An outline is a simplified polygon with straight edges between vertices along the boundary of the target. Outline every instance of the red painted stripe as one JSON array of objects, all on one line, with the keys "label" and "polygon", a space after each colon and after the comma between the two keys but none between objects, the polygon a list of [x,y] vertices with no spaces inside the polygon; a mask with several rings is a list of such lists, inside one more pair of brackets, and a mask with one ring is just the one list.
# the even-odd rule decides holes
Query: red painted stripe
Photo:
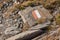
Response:
[{"label": "red painted stripe", "polygon": [[35,12],[33,10],[32,14],[35,19],[39,19],[38,18]]}]

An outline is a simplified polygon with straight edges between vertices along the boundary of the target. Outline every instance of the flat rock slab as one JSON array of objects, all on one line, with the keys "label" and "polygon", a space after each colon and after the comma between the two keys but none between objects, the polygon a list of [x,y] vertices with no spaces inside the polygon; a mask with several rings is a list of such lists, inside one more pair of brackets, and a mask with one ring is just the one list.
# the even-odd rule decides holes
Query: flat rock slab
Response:
[{"label": "flat rock slab", "polygon": [[21,33],[11,37],[5,40],[28,40],[33,38],[37,36],[42,34],[43,32],[40,30],[31,30],[33,31],[29,31],[23,32]]}]

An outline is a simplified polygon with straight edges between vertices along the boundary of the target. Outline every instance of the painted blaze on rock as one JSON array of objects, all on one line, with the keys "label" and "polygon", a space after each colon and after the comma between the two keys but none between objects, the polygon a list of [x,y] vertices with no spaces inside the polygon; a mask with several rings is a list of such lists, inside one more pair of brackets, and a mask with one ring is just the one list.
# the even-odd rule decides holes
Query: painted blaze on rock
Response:
[{"label": "painted blaze on rock", "polygon": [[40,6],[36,7],[32,7],[34,8],[30,7],[26,8],[26,9],[22,11],[24,12],[19,12],[20,16],[21,15],[24,22],[24,23],[28,23],[31,27],[32,26],[36,25],[36,22],[38,24],[39,23],[43,23],[52,18],[51,14],[44,8],[42,7],[41,9]]}]

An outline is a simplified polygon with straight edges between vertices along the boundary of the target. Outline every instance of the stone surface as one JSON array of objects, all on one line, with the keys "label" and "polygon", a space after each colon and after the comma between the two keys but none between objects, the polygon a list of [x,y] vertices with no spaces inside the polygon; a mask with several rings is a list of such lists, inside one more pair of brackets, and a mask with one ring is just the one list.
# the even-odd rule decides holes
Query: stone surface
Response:
[{"label": "stone surface", "polygon": [[[31,32],[31,30],[37,30],[43,27],[46,27],[47,26],[50,27],[52,25],[52,28],[49,30],[54,32],[53,30],[57,30],[57,28],[59,28],[60,23],[58,24],[56,23],[56,16],[57,14],[60,14],[60,4],[59,4],[60,2],[57,1],[57,0],[53,0],[51,1],[51,0],[46,0],[46,1],[41,0],[41,3],[40,0],[0,0],[0,40],[4,40],[11,37],[16,35],[22,32],[22,31],[27,31],[27,30],[30,30],[28,33],[30,33]],[[46,21],[41,24],[38,25],[36,24],[36,25],[33,25],[33,22],[35,22],[35,20],[32,21],[31,19],[32,17],[29,19],[29,16],[31,16],[31,14],[30,14],[31,12],[30,12],[30,9],[32,11],[32,9],[38,9],[41,8],[42,11],[42,10],[46,17],[47,17]],[[59,37],[59,40],[60,40],[60,36],[57,36],[57,35],[60,35],[59,33],[60,31],[57,32],[51,36],[48,35],[48,36],[46,36],[46,37],[45,36],[42,36],[45,37],[45,39],[43,38],[43,40],[45,40],[46,39],[47,40],[49,39],[49,40],[53,40],[54,39],[58,40]],[[27,23],[27,21],[25,21],[25,17],[26,17],[26,19],[28,20],[28,23]],[[33,25],[33,26],[30,27],[28,24]],[[21,15],[20,14],[23,13],[23,16],[21,17]],[[46,7],[43,6],[47,6],[48,7],[48,9]],[[27,13],[28,15],[27,16],[25,14]],[[26,25],[23,24],[26,22]],[[48,15],[47,13],[51,13]],[[49,11],[49,12],[46,12],[46,11]],[[48,38],[48,39],[46,39],[46,37]],[[49,4],[50,6],[48,6]],[[54,7],[52,8],[52,6]],[[21,10],[22,8],[23,10]],[[25,15],[25,17],[23,17]],[[20,10],[20,13],[19,13]],[[55,35],[56,35],[56,38]],[[31,3],[29,4],[29,3]],[[21,8],[20,7],[21,6]],[[24,14],[24,13],[26,13]],[[50,14],[52,14],[50,15]],[[47,21],[49,21],[47,22]],[[53,29],[51,30],[51,29]],[[24,36],[22,35],[22,36]],[[34,7],[35,6],[35,7]],[[29,14],[28,13],[29,13]],[[28,16],[28,17],[27,16]],[[24,20],[23,20],[24,19]],[[28,19],[29,19],[29,20]],[[58,21],[59,22],[59,21]],[[50,33],[51,34],[51,33]],[[48,37],[49,36],[49,37]],[[39,40],[40,40],[40,39]]]}]

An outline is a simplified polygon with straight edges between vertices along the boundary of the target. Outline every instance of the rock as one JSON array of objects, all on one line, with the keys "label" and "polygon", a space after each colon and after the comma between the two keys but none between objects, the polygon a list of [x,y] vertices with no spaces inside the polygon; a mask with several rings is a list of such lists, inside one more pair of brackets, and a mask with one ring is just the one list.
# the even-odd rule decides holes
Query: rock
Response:
[{"label": "rock", "polygon": [[38,30],[42,28],[47,27],[50,25],[50,21],[47,22],[42,24],[39,24],[33,27],[29,28],[29,30]]},{"label": "rock", "polygon": [[34,30],[30,31],[26,31],[19,34],[11,37],[5,40],[28,40],[33,38],[38,35],[42,33],[42,31],[40,30]]},{"label": "rock", "polygon": [[8,34],[12,34],[13,35],[18,33],[22,30],[18,31],[17,27],[10,27],[6,29],[5,32],[6,36]]}]

